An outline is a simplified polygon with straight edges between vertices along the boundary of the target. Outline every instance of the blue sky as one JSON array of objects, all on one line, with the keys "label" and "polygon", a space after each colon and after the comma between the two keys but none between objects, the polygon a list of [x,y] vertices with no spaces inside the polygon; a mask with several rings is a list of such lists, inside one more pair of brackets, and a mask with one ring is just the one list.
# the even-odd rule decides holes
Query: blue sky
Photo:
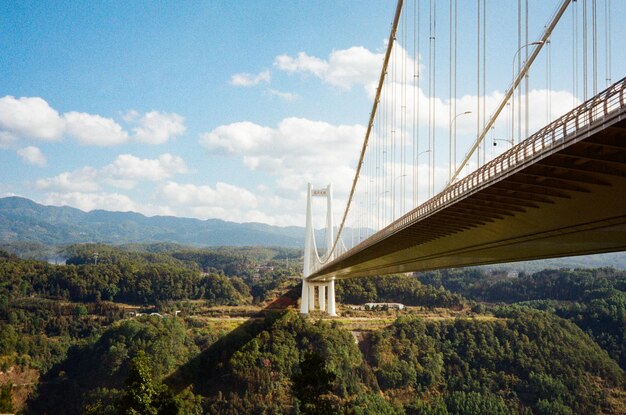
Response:
[{"label": "blue sky", "polygon": [[[344,203],[372,103],[373,86],[377,79],[395,5],[390,0],[344,1],[248,1],[186,1],[0,2],[0,196],[19,195],[47,204],[72,206],[84,209],[134,210],[142,213],[261,222],[282,225],[304,224],[304,195],[307,180],[321,186],[332,180],[337,192],[337,205]],[[489,81],[486,90],[491,107],[508,85],[516,40],[512,30],[517,2],[488,1],[488,59]],[[553,116],[566,111],[573,102],[571,76],[560,76],[562,62],[571,62],[571,21],[565,20],[555,33],[552,61]],[[470,28],[475,24],[475,2],[459,2],[459,25],[464,28],[459,60],[469,68],[459,73],[459,101],[471,106],[475,88],[475,46]],[[618,39],[624,39],[619,16],[626,16],[624,1],[612,1],[613,80],[621,78],[626,65]],[[530,39],[535,40],[557,3],[531,0]],[[448,98],[447,46],[437,52],[442,66],[438,94],[443,106]],[[440,0],[439,43],[447,43],[447,3]],[[540,57],[531,90],[546,89],[544,62]],[[460,132],[469,148],[474,120],[459,120]],[[443,157],[437,165],[447,171]],[[427,65],[422,52],[421,67]],[[602,12],[605,2],[597,1]]]}]

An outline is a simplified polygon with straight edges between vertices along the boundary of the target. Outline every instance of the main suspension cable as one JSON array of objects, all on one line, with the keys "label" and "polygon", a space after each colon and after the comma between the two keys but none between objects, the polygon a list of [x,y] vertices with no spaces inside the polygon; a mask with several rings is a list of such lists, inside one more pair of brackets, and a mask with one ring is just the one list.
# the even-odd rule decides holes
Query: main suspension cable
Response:
[{"label": "main suspension cable", "polygon": [[363,163],[364,157],[373,127],[373,123],[377,110],[391,52],[392,47],[396,32],[403,4],[403,0],[398,0],[389,38],[386,52],[384,58],[375,97],[373,103],[373,107],[369,119],[355,174],[345,210],[332,248],[328,257],[332,257],[338,245],[341,233],[345,227],[346,219],[350,209]]},{"label": "main suspension cable", "polygon": [[550,19],[550,22],[535,45],[530,56],[522,69],[517,75],[513,81],[511,87],[507,90],[494,113],[490,117],[482,132],[462,162],[457,169],[447,186],[454,182],[458,176],[467,164],[473,153],[495,123],[501,112],[512,95],[513,91],[519,84],[536,58],[545,43],[550,37],[554,29],[572,0],[562,0],[562,2]]}]

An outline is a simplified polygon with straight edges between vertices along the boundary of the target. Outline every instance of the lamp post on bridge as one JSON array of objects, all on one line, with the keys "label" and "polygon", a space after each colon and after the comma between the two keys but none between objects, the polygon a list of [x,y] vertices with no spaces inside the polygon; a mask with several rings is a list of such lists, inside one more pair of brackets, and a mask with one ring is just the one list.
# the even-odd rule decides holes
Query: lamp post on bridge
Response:
[{"label": "lamp post on bridge", "polygon": [[[463,115],[471,114],[473,111],[465,111],[454,116],[450,123],[449,145],[450,149],[449,160],[449,181],[451,181],[452,173],[452,130],[454,125],[456,127],[455,123],[457,118]],[[454,134],[454,169],[456,172],[456,151],[457,147],[456,138],[456,128]]]},{"label": "lamp post on bridge", "polygon": [[[392,221],[395,221],[396,216],[395,215],[395,210],[396,212],[395,205],[396,194],[395,189],[396,185],[394,184],[396,183],[398,179],[403,179],[401,183],[404,182],[407,175],[405,174],[401,174],[394,179],[393,189],[394,187],[394,189],[392,201],[392,208],[393,212],[392,217]],[[402,191],[400,193],[400,217],[404,212],[404,195]],[[401,189],[405,187],[401,184]]]},{"label": "lamp post on bridge", "polygon": [[[514,133],[514,129],[515,119],[514,112],[515,86],[514,88],[515,80],[515,62],[518,55],[520,51],[530,46],[539,46],[544,44],[544,41],[534,41],[536,42],[531,42],[521,46],[515,53],[513,57],[512,68],[512,87],[513,89],[511,99],[512,106],[511,107],[512,111],[512,115],[511,128],[512,134],[511,136],[513,140],[515,136]],[[520,122],[521,125],[521,119]],[[521,136],[521,130],[520,133]]]},{"label": "lamp post on bridge", "polygon": [[[431,151],[430,149],[418,153],[416,156],[417,166],[418,172],[415,173],[416,176],[415,185],[416,198],[415,199],[418,205],[419,205],[419,179],[418,181],[419,173],[419,157],[423,154],[430,153]],[[429,193],[430,191],[430,179],[429,181]],[[429,175],[430,173],[430,165],[429,167]],[[430,198],[430,193],[429,196]]]},{"label": "lamp post on bridge", "polygon": [[491,139],[494,147],[498,145],[497,142],[498,141],[502,141],[511,144],[511,147],[515,146],[514,145],[514,141],[512,136],[510,139],[502,139],[494,138],[495,127],[491,127]]},{"label": "lamp post on bridge", "polygon": [[494,137],[493,142],[493,146],[497,146],[496,140],[497,141],[503,141],[508,143],[512,145],[510,146],[514,146],[514,142],[513,139],[495,139]]}]

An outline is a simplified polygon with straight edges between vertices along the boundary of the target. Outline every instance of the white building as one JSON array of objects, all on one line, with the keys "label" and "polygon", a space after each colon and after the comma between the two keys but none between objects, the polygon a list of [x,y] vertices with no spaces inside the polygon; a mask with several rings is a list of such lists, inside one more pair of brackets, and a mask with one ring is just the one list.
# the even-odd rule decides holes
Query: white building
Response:
[{"label": "white building", "polygon": [[366,310],[379,309],[385,308],[389,309],[404,310],[405,308],[404,304],[398,303],[366,303],[365,302],[364,307]]}]

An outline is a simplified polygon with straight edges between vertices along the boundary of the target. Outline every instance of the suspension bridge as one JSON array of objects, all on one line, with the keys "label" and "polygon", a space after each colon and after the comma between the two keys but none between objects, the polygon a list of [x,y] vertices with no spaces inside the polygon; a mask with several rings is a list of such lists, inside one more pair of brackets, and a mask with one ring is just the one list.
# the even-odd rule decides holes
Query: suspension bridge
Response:
[{"label": "suspension bridge", "polygon": [[[336,279],[626,250],[626,79],[612,81],[611,0],[562,0],[540,26],[529,24],[530,17],[536,18],[527,0],[511,1],[509,6],[517,7],[516,21],[500,30],[514,31],[512,51],[496,50],[491,45],[501,35],[486,22],[498,12],[487,8],[504,4],[476,0],[471,30],[459,25],[459,4],[468,9],[469,2],[425,0],[398,1],[365,136],[342,219],[337,229],[333,223],[331,186],[319,188],[308,187],[306,231],[301,311],[304,315],[317,307],[336,316],[334,285]],[[503,71],[501,64],[488,64],[487,54],[512,57],[510,84],[504,92],[487,93],[488,71],[494,71],[494,78]],[[326,198],[326,251],[320,256],[316,245],[312,208],[315,197]],[[459,45],[469,48],[466,33],[473,33],[472,62],[464,63],[468,54],[459,52]],[[468,73],[474,75],[474,95],[467,95]],[[558,50],[557,78],[553,77],[552,55]],[[457,149],[467,151],[457,160]],[[532,39],[532,27],[541,27]],[[542,82],[542,89],[530,87]],[[563,90],[554,90],[554,82]]]}]

